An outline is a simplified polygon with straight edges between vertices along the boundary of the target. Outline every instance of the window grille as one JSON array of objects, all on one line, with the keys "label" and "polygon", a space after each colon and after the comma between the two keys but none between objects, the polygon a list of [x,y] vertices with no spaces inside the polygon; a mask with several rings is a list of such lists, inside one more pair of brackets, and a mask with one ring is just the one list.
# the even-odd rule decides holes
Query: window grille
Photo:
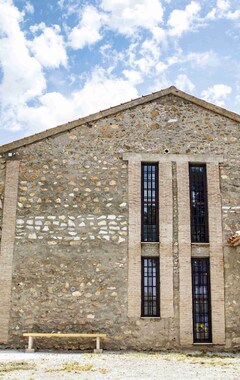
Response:
[{"label": "window grille", "polygon": [[207,192],[206,167],[206,165],[202,164],[190,164],[189,168],[190,190],[190,200],[191,222],[191,240],[193,243],[202,242],[206,243],[209,242],[208,225],[208,215]]},{"label": "window grille", "polygon": [[211,316],[211,308],[210,285],[210,281],[209,258],[193,258],[192,261],[192,280],[193,302],[193,331],[194,343],[208,343],[212,341]]},{"label": "window grille", "polygon": [[142,227],[141,240],[144,242],[158,242],[159,240],[158,212],[159,211],[158,204],[158,164],[154,163],[142,163],[142,180],[141,178],[142,185]]},{"label": "window grille", "polygon": [[160,305],[159,282],[159,258],[142,258],[142,312],[142,316],[147,317],[156,317],[160,316]]}]

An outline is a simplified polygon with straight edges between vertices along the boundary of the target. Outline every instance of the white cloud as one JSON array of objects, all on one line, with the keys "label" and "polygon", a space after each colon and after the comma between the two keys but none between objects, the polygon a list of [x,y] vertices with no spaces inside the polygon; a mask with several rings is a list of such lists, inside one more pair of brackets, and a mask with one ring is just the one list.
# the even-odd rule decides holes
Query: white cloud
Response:
[{"label": "white cloud", "polygon": [[181,90],[183,91],[192,92],[194,90],[195,86],[192,82],[188,77],[186,74],[179,74],[176,79],[175,82],[176,87]]},{"label": "white cloud", "polygon": [[141,72],[134,70],[123,70],[123,74],[131,84],[135,85],[141,83],[143,81],[143,77]]},{"label": "white cloud", "polygon": [[25,5],[24,9],[26,13],[33,14],[34,12],[34,6],[29,2],[31,1],[27,1]]},{"label": "white cloud", "polygon": [[[109,0],[102,0],[100,4],[100,10],[91,5],[86,5],[81,11],[80,22],[74,27],[72,29],[69,35],[69,45],[74,49],[81,49],[88,45],[92,45],[102,39],[101,29],[105,28],[110,29],[118,33],[132,37],[140,29],[146,29],[151,31],[155,38],[159,40],[163,39],[164,31],[159,26],[163,19],[163,9],[160,0],[151,0],[151,3],[147,0],[117,0],[113,1]],[[63,2],[59,2],[59,6],[63,6]]]},{"label": "white cloud", "polygon": [[225,105],[225,101],[232,91],[232,89],[230,86],[223,84],[217,84],[213,86],[203,91],[202,90],[201,96],[202,96],[204,100],[214,103],[220,106],[224,106]]},{"label": "white cloud", "polygon": [[73,94],[73,98],[76,103],[78,108],[81,109],[81,114],[88,114],[104,108],[107,108],[111,106],[120,104],[122,102],[127,101],[132,98],[136,98],[138,95],[136,88],[130,83],[126,80],[118,78],[112,77],[108,77],[106,73],[103,69],[99,68],[94,71],[90,80],[86,82],[86,83],[83,89]]},{"label": "white cloud", "polygon": [[164,72],[168,69],[168,65],[166,63],[159,61],[156,66],[156,72],[159,74]]},{"label": "white cloud", "polygon": [[[207,81],[213,67],[216,75],[220,74],[222,79],[215,82],[224,83],[223,75],[229,73],[229,82],[232,87],[220,84],[208,88],[209,84],[205,85],[202,94],[206,100],[222,105],[229,100],[231,91],[235,89],[236,84],[231,84],[232,77],[237,75],[237,70],[232,69],[232,75],[228,67],[232,53],[223,46],[233,35],[227,35],[220,50],[211,44],[215,41],[207,22],[201,30],[193,36],[196,40],[187,44],[185,39],[179,41],[178,37],[203,25],[203,22],[212,20],[201,17],[202,12],[215,5],[212,17],[218,19],[222,17],[235,20],[239,17],[240,9],[236,7],[232,0],[212,0],[206,5],[207,1],[189,0],[176,2],[169,0],[100,0],[77,2],[73,0],[56,0],[57,11],[54,16],[52,3],[48,9],[48,19],[45,14],[38,15],[39,25],[31,14],[34,10],[30,0],[21,2],[22,13],[13,4],[14,0],[0,0],[0,53],[2,81],[0,85],[1,107],[1,126],[13,131],[23,130],[29,134],[54,126],[138,96],[136,88],[141,88],[142,92],[156,91],[174,84],[183,91],[195,92],[195,75],[201,75],[202,81]],[[72,51],[88,46],[93,47],[98,41],[102,41],[97,46],[93,56],[91,51]],[[218,21],[219,36],[230,23],[223,23],[223,29]],[[90,62],[88,67],[80,62],[84,53],[84,60]],[[63,27],[48,24],[50,18],[53,23],[62,23]],[[46,68],[60,68],[59,70],[42,70]],[[105,68],[92,69],[97,64]],[[63,32],[67,37],[67,43],[64,42]],[[45,93],[47,86],[52,92]],[[62,19],[58,18],[60,10]],[[31,22],[35,24],[29,28]],[[202,51],[203,46],[207,51]]]},{"label": "white cloud", "polygon": [[194,1],[190,1],[192,2],[186,6],[185,10],[174,9],[169,16],[168,25],[170,29],[169,32],[170,36],[174,36],[179,37],[185,32],[192,28],[194,23],[198,18],[199,13],[201,9],[201,7],[198,2]]},{"label": "white cloud", "polygon": [[183,65],[190,64],[193,69],[198,69],[196,68],[202,69],[211,68],[211,67],[215,68],[220,65],[220,61],[218,56],[215,52],[211,50],[203,52],[192,52],[184,55],[184,51],[182,49],[178,49],[178,50],[175,55],[169,56],[166,61],[168,67],[175,65]]},{"label": "white cloud", "polygon": [[139,70],[145,75],[146,75],[150,74],[152,70],[155,66],[155,61],[150,55],[146,55],[146,56],[140,58],[135,61],[135,65],[138,69]]},{"label": "white cloud", "polygon": [[130,48],[129,53],[130,53],[129,60],[129,65],[138,71],[140,71],[143,77],[150,74],[156,67],[160,59],[160,48],[158,42],[153,38],[151,39],[145,39],[141,45],[138,43],[133,43]]},{"label": "white cloud", "polygon": [[157,77],[151,85],[148,90],[148,93],[159,91],[159,90],[170,87],[172,85],[172,81],[167,77],[166,73],[163,73]]},{"label": "white cloud", "polygon": [[113,0],[101,0],[101,9],[108,13],[109,17],[108,16],[107,24],[111,29],[115,30],[119,33],[131,36],[140,28],[144,28],[151,31],[161,23],[163,18],[163,8],[159,0]]},{"label": "white cloud", "polygon": [[34,25],[31,29],[35,33],[41,30],[41,35],[37,36],[31,41],[28,42],[28,45],[35,58],[40,62],[42,66],[56,68],[62,65],[66,67],[68,59],[63,38],[60,34],[60,28],[57,24],[51,27],[47,27],[44,23],[38,25]]},{"label": "white cloud", "polygon": [[[19,125],[24,126],[26,134],[34,133],[66,122],[118,104],[138,96],[137,90],[129,81],[113,77],[109,77],[105,71],[101,69],[95,69],[90,79],[85,84],[83,88],[73,93],[67,97],[57,92],[47,93],[39,97],[39,106],[31,107],[25,104],[18,107],[16,114],[12,118],[15,122],[15,130],[17,130]],[[8,129],[10,127],[11,123],[8,121]],[[9,119],[10,122],[10,114]]]},{"label": "white cloud", "polygon": [[0,0],[0,34],[3,36],[0,41],[0,62],[3,74],[3,78],[0,88],[0,96],[2,100],[2,108],[14,107],[21,102],[27,102],[36,96],[41,95],[46,86],[45,78],[44,77],[41,66],[38,61],[29,54],[29,52],[24,34],[21,30],[19,25],[22,20],[22,15],[10,0]]},{"label": "white cloud", "polygon": [[122,60],[126,65],[128,70],[130,69],[137,72],[141,74],[142,81],[147,77],[151,77],[156,76],[156,72],[158,74],[166,69],[167,67],[161,60],[161,56],[163,47],[165,43],[165,35],[161,34],[163,40],[157,40],[154,36],[147,38],[141,42],[138,40],[131,43],[128,48],[125,52],[125,56]]},{"label": "white cloud", "polygon": [[142,44],[140,52],[141,52],[142,56],[151,56],[154,60],[158,60],[160,55],[160,50],[158,42],[154,39],[146,39]]},{"label": "white cloud", "polygon": [[102,38],[100,32],[103,22],[105,18],[104,15],[99,12],[95,7],[91,6],[86,6],[83,10],[79,24],[72,29],[69,35],[69,45],[74,49],[83,49],[86,45],[90,45],[94,44]]},{"label": "white cloud", "polygon": [[240,19],[240,9],[238,9],[232,12],[228,12],[226,15],[226,18],[230,20],[235,21]]},{"label": "white cloud", "polygon": [[197,65],[204,68],[207,67],[214,67],[218,66],[220,62],[218,57],[216,53],[214,51],[210,50],[211,51],[200,52],[202,53],[194,52],[187,54],[186,59],[186,61],[191,62],[192,62],[194,66]]},{"label": "white cloud", "polygon": [[151,28],[151,32],[153,35],[154,39],[158,41],[159,43],[164,44],[166,43],[167,34],[165,30],[164,29],[157,26]]},{"label": "white cloud", "polygon": [[209,20],[224,19],[222,18],[228,19],[234,21],[240,19],[240,11],[239,7],[233,11],[232,4],[229,0],[217,0],[216,5],[216,7],[215,7],[207,14],[206,19]]},{"label": "white cloud", "polygon": [[230,4],[229,0],[217,0],[217,8],[218,8],[223,11],[225,11],[229,9],[230,8]]}]

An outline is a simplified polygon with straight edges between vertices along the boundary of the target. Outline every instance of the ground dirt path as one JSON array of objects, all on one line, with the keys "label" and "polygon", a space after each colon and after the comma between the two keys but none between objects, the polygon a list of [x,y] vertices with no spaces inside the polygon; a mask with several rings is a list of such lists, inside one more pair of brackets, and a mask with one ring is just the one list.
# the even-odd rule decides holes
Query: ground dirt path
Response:
[{"label": "ground dirt path", "polygon": [[77,353],[71,353],[37,352],[33,354],[26,354],[22,352],[3,350],[0,353],[0,380],[84,380],[99,380],[103,379],[116,380],[146,380],[164,379],[175,380],[182,379],[186,380],[190,379],[205,380],[240,380],[240,354],[227,354],[173,353],[143,353],[127,352],[123,353],[111,352],[104,352],[103,354]]}]

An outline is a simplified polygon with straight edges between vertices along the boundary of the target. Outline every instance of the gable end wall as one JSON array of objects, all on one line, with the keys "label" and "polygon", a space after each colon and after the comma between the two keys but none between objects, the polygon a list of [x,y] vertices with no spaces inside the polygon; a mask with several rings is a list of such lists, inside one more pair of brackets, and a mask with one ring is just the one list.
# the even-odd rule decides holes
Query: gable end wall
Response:
[{"label": "gable end wall", "polygon": [[[221,348],[240,348],[240,331],[238,325],[240,291],[238,286],[240,278],[239,251],[227,245],[226,240],[231,234],[240,229],[239,220],[239,123],[180,98],[170,95],[82,126],[61,134],[18,149],[20,163],[12,287],[9,339],[8,344],[15,346],[24,346],[22,331],[106,332],[109,336],[104,345],[110,349],[172,349],[181,346],[180,330],[181,274],[179,264],[183,258],[179,246],[179,189],[173,188],[169,205],[172,209],[172,252],[165,255],[172,257],[172,304],[167,293],[162,292],[168,303],[165,313],[160,319],[142,319],[133,307],[133,314],[128,314],[130,298],[139,297],[139,287],[135,289],[139,280],[135,282],[129,295],[130,246],[129,209],[132,199],[129,189],[129,163],[123,159],[123,154],[182,155],[186,158],[191,155],[201,155],[205,157],[223,155],[223,162],[219,164],[222,214],[222,244],[220,248],[224,254],[225,328],[226,340]],[[172,170],[172,182],[177,186],[178,172],[173,159]],[[69,342],[48,341],[49,346],[69,345]],[[71,342],[71,347],[79,348],[78,342]],[[135,249],[139,249],[140,240],[136,241]],[[169,123],[170,119],[177,119],[176,123]],[[161,247],[157,254],[161,256]],[[215,255],[214,246],[211,255]],[[188,348],[193,345],[188,341]],[[134,300],[139,304],[139,298]]]}]

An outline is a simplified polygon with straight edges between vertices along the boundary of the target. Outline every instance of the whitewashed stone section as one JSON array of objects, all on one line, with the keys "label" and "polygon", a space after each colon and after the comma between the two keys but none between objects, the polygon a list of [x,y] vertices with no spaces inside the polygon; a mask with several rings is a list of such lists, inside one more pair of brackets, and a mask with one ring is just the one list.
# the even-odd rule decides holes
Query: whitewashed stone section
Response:
[{"label": "whitewashed stone section", "polygon": [[92,214],[86,215],[78,215],[77,217],[70,215],[62,215],[58,216],[54,215],[44,216],[33,216],[24,219],[20,218],[16,220],[16,238],[19,239],[42,240],[42,239],[46,240],[84,241],[89,239],[92,240],[98,239],[106,241],[111,241],[119,244],[127,241],[128,230],[127,223],[125,216],[108,214],[109,215],[96,216]]}]

